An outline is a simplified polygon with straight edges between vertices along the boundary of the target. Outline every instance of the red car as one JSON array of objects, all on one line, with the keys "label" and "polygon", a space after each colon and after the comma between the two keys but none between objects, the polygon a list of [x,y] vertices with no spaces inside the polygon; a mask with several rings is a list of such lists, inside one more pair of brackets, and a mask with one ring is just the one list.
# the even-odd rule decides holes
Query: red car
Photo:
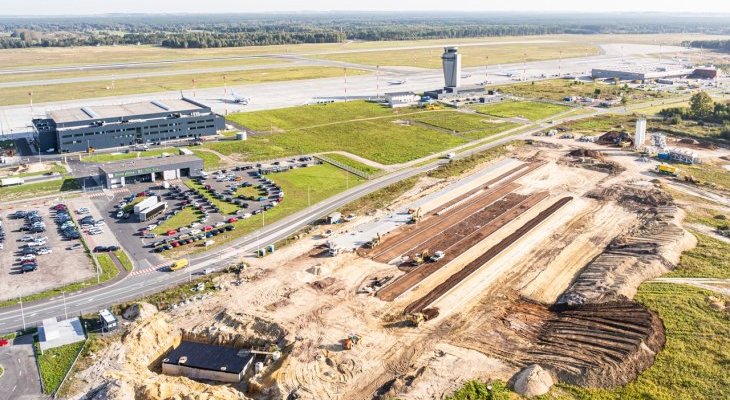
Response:
[{"label": "red car", "polygon": [[208,231],[212,230],[214,228],[211,226],[205,226],[203,230],[207,232]]},{"label": "red car", "polygon": [[1,347],[9,345],[9,341],[5,339],[0,339],[0,347]]},{"label": "red car", "polygon": [[172,236],[178,233],[176,232],[178,231],[173,230],[169,230],[168,232],[167,230],[167,234],[168,236]]},{"label": "red car", "polygon": [[233,217],[229,218],[228,218],[227,222],[229,223],[233,223],[237,221],[237,218]]}]

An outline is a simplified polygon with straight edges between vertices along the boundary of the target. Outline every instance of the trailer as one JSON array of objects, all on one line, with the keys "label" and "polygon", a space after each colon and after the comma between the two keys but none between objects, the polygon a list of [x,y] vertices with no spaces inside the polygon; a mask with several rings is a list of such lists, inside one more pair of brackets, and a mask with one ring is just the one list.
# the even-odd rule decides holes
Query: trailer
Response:
[{"label": "trailer", "polygon": [[133,210],[134,214],[140,214],[143,210],[148,209],[154,206],[158,203],[160,202],[160,198],[157,196],[151,196],[134,205]]},{"label": "trailer", "polygon": [[6,178],[0,179],[0,187],[3,187],[20,185],[24,184],[24,179],[15,177],[9,177],[11,178]]}]

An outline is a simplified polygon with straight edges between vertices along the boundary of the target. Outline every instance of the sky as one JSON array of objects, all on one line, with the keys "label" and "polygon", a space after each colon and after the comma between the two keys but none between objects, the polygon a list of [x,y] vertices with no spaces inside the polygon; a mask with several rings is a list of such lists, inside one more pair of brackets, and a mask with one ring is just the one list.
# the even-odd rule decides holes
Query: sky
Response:
[{"label": "sky", "polygon": [[730,13],[730,0],[617,0],[603,1],[581,0],[520,0],[512,2],[501,0],[460,0],[456,2],[445,0],[369,0],[365,2],[348,0],[175,0],[2,0],[0,15],[68,15],[122,13],[223,13],[313,11],[415,11],[442,10],[467,11],[577,11],[581,12],[636,11],[695,12]]}]

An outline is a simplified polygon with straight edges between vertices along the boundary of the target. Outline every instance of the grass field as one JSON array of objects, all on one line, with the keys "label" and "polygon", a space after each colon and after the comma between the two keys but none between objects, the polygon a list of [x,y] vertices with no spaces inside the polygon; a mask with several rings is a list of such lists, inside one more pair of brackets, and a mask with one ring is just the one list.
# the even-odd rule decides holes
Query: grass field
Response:
[{"label": "grass field", "polygon": [[[484,66],[489,64],[494,71],[497,64],[537,61],[551,59],[563,58],[582,57],[598,54],[598,48],[593,45],[571,42],[562,42],[560,43],[532,43],[496,44],[479,46],[461,46],[458,52],[462,54],[462,66],[467,67]],[[429,68],[441,68],[440,58],[443,52],[443,48],[418,49],[379,51],[311,56],[315,58],[369,65],[402,66]],[[532,40],[529,38],[523,38],[520,40]]]},{"label": "grass field", "polygon": [[720,278],[730,278],[730,244],[721,241],[699,233],[694,233],[698,240],[697,246],[693,249],[682,254],[679,268],[664,276],[673,277],[697,277]]},{"label": "grass field", "polygon": [[627,99],[627,104],[638,103],[655,99],[663,99],[671,97],[671,94],[664,92],[652,92],[634,89],[626,89],[621,85],[610,85],[605,83],[583,82],[577,82],[567,79],[550,80],[536,81],[528,83],[518,83],[498,86],[497,88],[500,92],[526,98],[545,99],[557,101],[563,101],[564,98],[569,96],[594,97],[596,88],[600,90],[599,98],[604,99],[618,98],[624,95]]},{"label": "grass field", "polygon": [[472,106],[477,112],[504,118],[518,117],[525,118],[532,121],[541,120],[565,111],[569,110],[571,107],[556,104],[539,102],[505,101],[494,104],[480,105]]},{"label": "grass field", "polygon": [[156,234],[161,235],[172,229],[173,230],[177,230],[182,227],[186,227],[198,220],[202,216],[202,212],[191,206],[183,208],[178,214],[165,221],[153,230],[151,231]]},{"label": "grass field", "polygon": [[80,342],[74,343],[47,350],[41,355],[40,350],[36,349],[36,354],[40,371],[41,378],[43,383],[44,393],[51,394],[55,392],[62,382],[65,375],[72,365],[77,356],[83,347],[85,342]]},{"label": "grass field", "polygon": [[476,114],[453,111],[439,111],[420,114],[416,114],[406,118],[410,120],[418,122],[459,133],[482,130],[489,131],[496,133],[510,128],[517,125]]},{"label": "grass field", "polygon": [[701,185],[711,186],[730,193],[730,171],[729,171],[721,166],[708,163],[704,163],[699,165],[692,165],[678,164],[680,171],[680,176],[684,176],[688,175],[699,180]]},{"label": "grass field", "polygon": [[160,72],[160,73],[215,68],[255,67],[276,64],[287,64],[292,61],[282,59],[266,58],[256,58],[232,60],[215,60],[203,61],[179,62],[167,64],[162,64],[131,68],[127,67],[108,68],[87,70],[75,69],[67,71],[27,72],[21,72],[10,74],[0,74],[0,83],[7,82],[20,82],[40,80],[63,79],[82,77],[110,77],[107,81],[106,85],[110,85],[112,79],[116,80],[128,78],[133,74]]},{"label": "grass field", "polygon": [[254,131],[267,132],[276,131],[298,129],[321,125],[367,118],[394,116],[401,112],[412,113],[414,109],[396,110],[374,103],[363,101],[351,101],[325,104],[317,104],[252,112],[239,113],[228,115],[227,119],[244,126]]},{"label": "grass field", "polygon": [[635,380],[625,386],[615,389],[588,389],[559,384],[548,396],[549,398],[570,399],[612,400],[625,399],[654,399],[659,400],[688,399],[730,399],[730,376],[727,372],[727,363],[730,358],[730,327],[726,313],[712,309],[709,305],[708,299],[709,295],[720,296],[707,291],[682,285],[658,283],[645,283],[640,286],[636,299],[658,313],[666,329],[666,345],[656,358],[654,364],[646,370]]},{"label": "grass field", "polygon": [[353,168],[363,172],[371,175],[380,172],[381,170],[375,167],[368,165],[356,160],[341,154],[333,153],[329,153],[324,155],[325,157]]},{"label": "grass field", "polygon": [[42,196],[52,194],[82,189],[81,188],[75,178],[65,176],[60,179],[36,183],[31,183],[18,186],[0,187],[0,201],[7,201]]},{"label": "grass field", "polygon": [[225,155],[238,154],[249,160],[260,160],[302,154],[341,150],[384,164],[393,164],[405,162],[454,147],[467,142],[467,140],[453,135],[425,127],[414,125],[409,126],[396,123],[387,119],[350,122],[273,134],[252,135],[247,141],[230,141],[204,144],[204,145]]},{"label": "grass field", "polygon": [[[83,82],[3,88],[3,95],[0,99],[0,105],[24,104],[28,102],[28,93],[32,91],[34,102],[45,102],[148,93],[167,91],[192,90],[192,79],[196,79],[196,88],[223,87],[223,73],[207,73],[202,74],[169,75],[164,77],[119,79],[115,81],[114,89],[108,89],[110,82]],[[243,71],[226,72],[226,83],[231,86],[282,81],[336,77],[343,76],[342,68],[328,67],[289,67],[272,69],[258,69]],[[352,75],[367,74],[365,71],[350,69],[347,74]]]},{"label": "grass field", "polygon": [[[287,194],[283,202],[265,213],[265,223],[269,224],[303,209],[309,206],[309,200],[313,205],[347,189],[362,183],[363,179],[328,164],[323,164],[306,168],[298,168],[284,172],[267,175],[270,179],[278,185]],[[234,231],[226,232],[215,237],[216,246],[250,233],[262,227],[263,213],[247,219],[238,221],[233,224],[236,228]],[[181,255],[204,251],[204,247],[192,246],[180,247],[164,253],[167,256],[173,258]],[[261,243],[262,247],[271,243]]]}]

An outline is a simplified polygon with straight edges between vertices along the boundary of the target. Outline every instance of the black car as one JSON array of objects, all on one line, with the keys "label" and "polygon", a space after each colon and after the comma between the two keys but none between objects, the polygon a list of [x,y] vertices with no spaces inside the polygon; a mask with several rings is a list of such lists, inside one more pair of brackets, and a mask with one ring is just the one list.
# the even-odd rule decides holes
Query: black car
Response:
[{"label": "black car", "polygon": [[109,251],[111,252],[120,250],[120,247],[115,245],[110,245],[112,246],[107,246],[107,251]]},{"label": "black car", "polygon": [[21,266],[21,270],[23,273],[35,271],[38,267],[38,265],[36,264],[25,264]]},{"label": "black car", "polygon": [[108,247],[109,246],[96,246],[95,248],[94,246],[93,252],[97,253],[101,253],[110,251]]}]

